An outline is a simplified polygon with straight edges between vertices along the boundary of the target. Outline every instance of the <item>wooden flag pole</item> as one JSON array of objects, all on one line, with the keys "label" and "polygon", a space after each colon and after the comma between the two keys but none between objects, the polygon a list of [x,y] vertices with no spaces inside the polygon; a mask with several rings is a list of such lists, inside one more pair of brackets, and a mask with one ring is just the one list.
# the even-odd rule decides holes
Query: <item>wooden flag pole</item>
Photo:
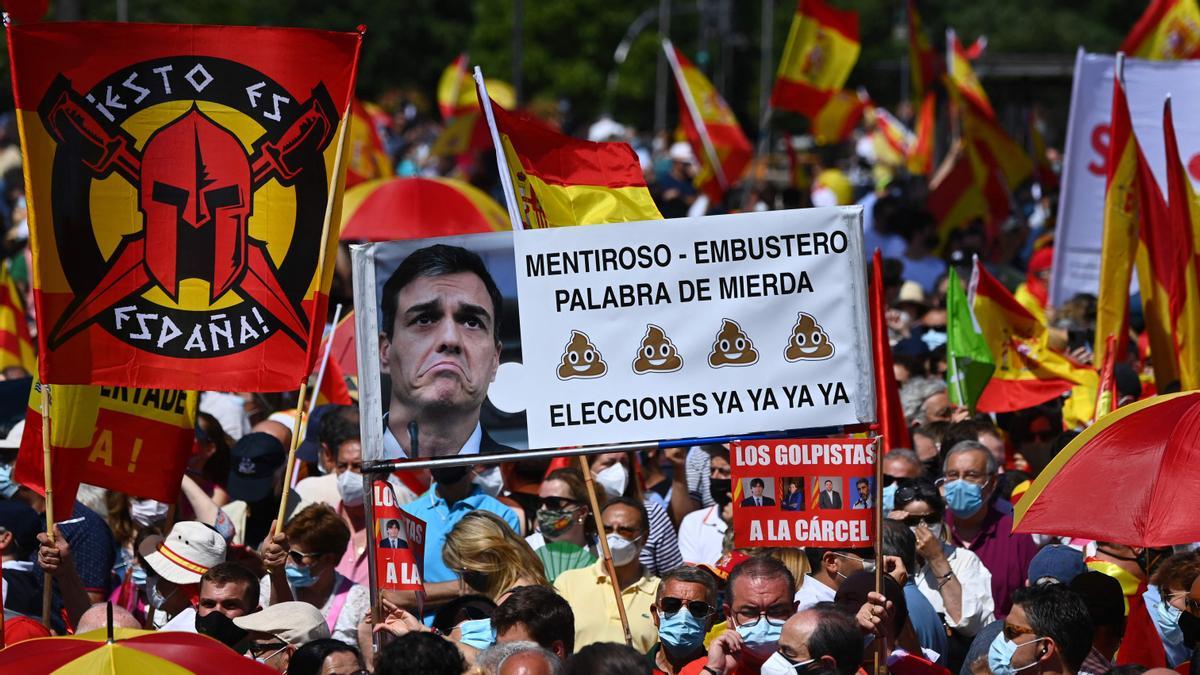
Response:
[{"label": "wooden flag pole", "polygon": [[[45,504],[46,533],[52,546],[55,540],[54,505],[52,483],[51,452],[51,431],[50,402],[51,390],[48,384],[42,383],[41,411]],[[53,578],[49,575],[43,574],[42,624],[49,629],[52,604]]]},{"label": "wooden flag pole", "polygon": [[[876,458],[874,467],[875,481],[873,501],[875,506],[874,521],[875,535],[874,539],[875,561],[876,559],[874,584],[876,593],[883,594],[883,585],[884,563],[882,547],[883,510],[882,493],[883,471],[881,453],[881,437],[876,436],[874,442]],[[879,639],[876,643],[873,656],[874,664],[873,672],[878,675],[886,674],[886,658],[888,646],[884,644],[885,640]]]},{"label": "wooden flag pole", "polygon": [[292,436],[283,479],[283,485],[277,517],[275,530],[272,535],[282,531],[285,523],[286,508],[291,486],[291,480],[303,426],[303,422],[306,416],[303,411],[308,387],[307,379],[301,385],[299,391],[295,419],[292,432]]},{"label": "wooden flag pole", "polygon": [[632,636],[626,611],[622,597],[622,591],[607,542],[605,529],[592,475],[586,458],[581,454],[578,458],[580,470],[583,474],[594,521],[597,528],[605,569],[611,581],[621,623],[626,646],[633,647]]}]

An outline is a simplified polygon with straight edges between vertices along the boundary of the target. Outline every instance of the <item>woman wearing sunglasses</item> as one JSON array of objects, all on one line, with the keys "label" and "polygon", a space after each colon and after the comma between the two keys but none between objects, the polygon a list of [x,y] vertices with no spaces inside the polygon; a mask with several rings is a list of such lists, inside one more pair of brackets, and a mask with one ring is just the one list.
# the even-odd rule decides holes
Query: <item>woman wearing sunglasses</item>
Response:
[{"label": "woman wearing sunglasses", "polygon": [[936,485],[927,478],[898,480],[894,500],[894,509],[888,517],[903,522],[913,531],[917,543],[918,565],[915,581],[918,589],[957,637],[967,643],[985,623],[993,621],[994,603],[991,591],[991,575],[972,551],[948,543],[943,520],[946,505]]}]

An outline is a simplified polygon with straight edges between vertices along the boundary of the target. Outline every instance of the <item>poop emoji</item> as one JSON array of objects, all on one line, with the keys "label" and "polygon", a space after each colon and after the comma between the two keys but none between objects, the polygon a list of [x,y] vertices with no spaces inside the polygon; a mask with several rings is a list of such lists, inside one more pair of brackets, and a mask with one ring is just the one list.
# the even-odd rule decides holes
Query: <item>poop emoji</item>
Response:
[{"label": "poop emoji", "polygon": [[817,322],[814,317],[806,313],[800,312],[787,347],[785,351],[785,358],[790,362],[805,360],[824,360],[833,356],[835,349],[828,336]]},{"label": "poop emoji", "polygon": [[571,338],[566,346],[557,371],[557,377],[562,380],[567,380],[576,378],[587,379],[600,377],[607,373],[607,367],[600,353],[591,342],[589,337],[580,331],[572,330]]},{"label": "poop emoji", "polygon": [[726,366],[746,366],[754,364],[758,361],[758,353],[749,337],[743,330],[737,322],[726,318],[723,322],[721,328],[714,341],[712,351],[708,357],[708,362],[711,368],[718,368]]},{"label": "poop emoji", "polygon": [[642,339],[640,348],[632,366],[635,373],[642,374],[653,372],[673,372],[678,370],[683,366],[683,361],[672,341],[658,325],[648,324],[646,334]]}]

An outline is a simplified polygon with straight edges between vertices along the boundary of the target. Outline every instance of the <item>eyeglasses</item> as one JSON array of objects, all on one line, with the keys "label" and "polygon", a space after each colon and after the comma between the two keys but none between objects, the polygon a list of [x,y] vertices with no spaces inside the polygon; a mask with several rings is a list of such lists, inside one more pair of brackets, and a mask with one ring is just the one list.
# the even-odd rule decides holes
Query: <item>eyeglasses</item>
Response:
[{"label": "eyeglasses", "polygon": [[546,497],[539,498],[540,506],[550,510],[564,510],[578,506],[582,503],[573,499],[562,497]]},{"label": "eyeglasses", "polygon": [[[714,608],[706,602],[700,601],[687,601],[686,606],[691,615],[698,619],[703,619],[714,613]],[[668,596],[661,599],[658,604],[663,613],[672,615],[678,612],[685,605],[685,601],[679,598],[671,597]]]},{"label": "eyeglasses", "polygon": [[941,486],[946,483],[961,479],[974,484],[982,486],[990,480],[991,474],[986,472],[970,471],[961,473],[956,471],[947,471],[942,478],[938,480],[937,485]]},{"label": "eyeglasses", "polygon": [[320,553],[308,553],[297,550],[289,550],[288,553],[289,558],[297,565],[301,566],[305,566],[305,559],[311,559],[319,557],[324,554]]},{"label": "eyeglasses", "polygon": [[1021,635],[1034,634],[1037,632],[1030,627],[1019,626],[1005,622],[1003,629],[1004,637],[1011,642]]},{"label": "eyeglasses", "polygon": [[252,643],[247,650],[256,657],[268,652],[272,652],[268,656],[263,657],[263,661],[284,650],[290,645],[286,642],[278,641],[279,642],[259,643]]},{"label": "eyeglasses", "polygon": [[830,552],[835,555],[852,561],[856,561],[860,563],[864,571],[869,572],[874,572],[876,565],[876,560],[866,559],[853,555],[832,551]]},{"label": "eyeglasses", "polygon": [[611,534],[616,533],[626,539],[633,540],[637,538],[641,533],[641,529],[629,526],[620,526],[616,527],[606,524],[605,527],[605,534]]},{"label": "eyeglasses", "polygon": [[917,515],[915,514],[906,516],[902,521],[906,526],[913,527],[918,527],[923,522],[928,525],[931,526],[941,522],[941,516],[935,512],[923,515]]},{"label": "eyeglasses", "polygon": [[770,626],[782,626],[794,613],[794,607],[790,605],[778,605],[763,611],[749,607],[738,610],[735,615],[735,626],[752,626],[765,619]]}]

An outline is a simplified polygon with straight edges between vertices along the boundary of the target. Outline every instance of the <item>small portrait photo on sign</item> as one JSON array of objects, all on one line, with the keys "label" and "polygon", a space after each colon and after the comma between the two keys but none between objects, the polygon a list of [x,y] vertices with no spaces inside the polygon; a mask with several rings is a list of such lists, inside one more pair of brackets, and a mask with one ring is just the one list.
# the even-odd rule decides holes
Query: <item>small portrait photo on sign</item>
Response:
[{"label": "small portrait photo on sign", "polygon": [[843,484],[844,478],[837,476],[824,476],[818,478],[819,491],[818,495],[817,504],[818,508],[824,510],[835,510],[844,508],[843,497]]},{"label": "small portrait photo on sign", "polygon": [[780,504],[782,509],[786,511],[802,511],[806,510],[805,501],[805,482],[804,477],[788,477],[780,479],[781,492],[780,493]]},{"label": "small portrait photo on sign", "polygon": [[774,495],[776,479],[769,477],[742,478],[742,492],[745,496],[740,505],[744,507],[753,507],[762,506],[773,507],[777,505],[774,497],[769,495]]},{"label": "small portrait photo on sign", "polygon": [[849,479],[853,487],[851,509],[870,509],[875,506],[874,493],[875,479],[871,476],[862,476]]},{"label": "small portrait photo on sign", "polygon": [[385,518],[379,520],[378,527],[380,533],[379,548],[392,549],[409,548],[402,524],[398,518]]}]

